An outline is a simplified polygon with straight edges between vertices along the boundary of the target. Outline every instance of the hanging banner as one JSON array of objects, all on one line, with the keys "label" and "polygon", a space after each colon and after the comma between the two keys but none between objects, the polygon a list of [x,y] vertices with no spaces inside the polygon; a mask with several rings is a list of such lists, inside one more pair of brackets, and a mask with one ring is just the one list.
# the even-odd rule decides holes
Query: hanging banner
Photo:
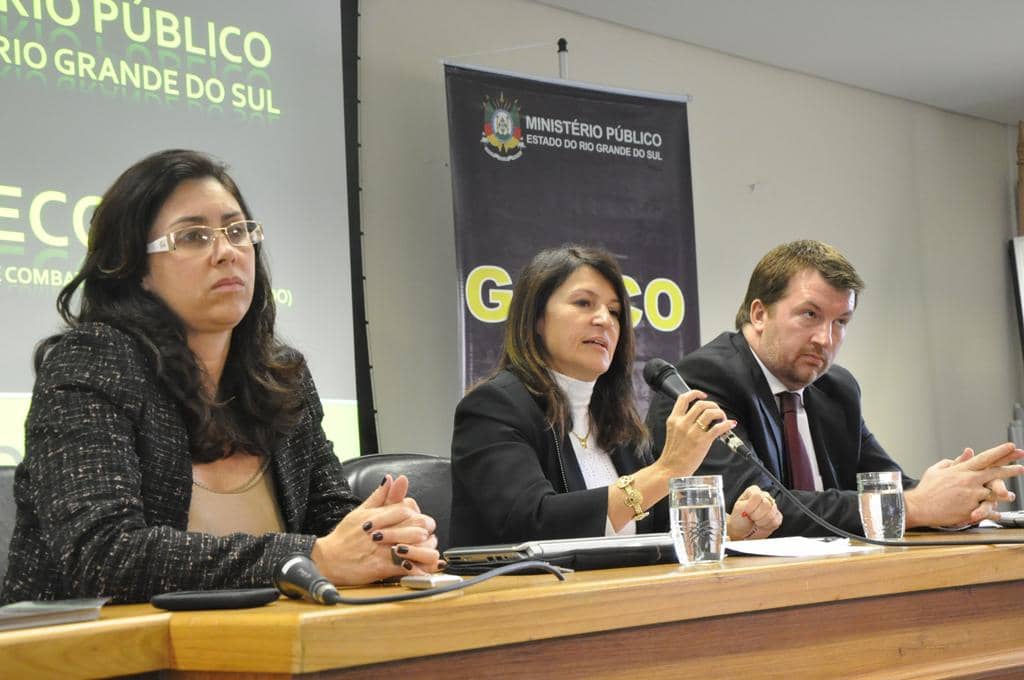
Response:
[{"label": "hanging banner", "polygon": [[693,213],[686,98],[601,88],[568,81],[533,79],[511,74],[445,65],[457,260],[460,288],[463,385],[468,386],[489,374],[497,364],[513,285],[518,273],[539,250],[570,242],[603,247],[618,257],[631,298],[633,323],[637,333],[637,362],[633,375],[642,403],[648,400],[641,373],[644,360],[657,356],[674,363],[686,352],[699,347],[699,323]]}]

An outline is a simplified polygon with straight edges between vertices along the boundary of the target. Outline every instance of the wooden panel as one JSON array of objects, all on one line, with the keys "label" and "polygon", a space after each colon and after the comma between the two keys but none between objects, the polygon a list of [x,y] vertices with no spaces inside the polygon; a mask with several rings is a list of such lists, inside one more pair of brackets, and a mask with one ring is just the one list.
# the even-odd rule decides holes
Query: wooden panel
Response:
[{"label": "wooden panel", "polygon": [[[562,583],[547,575],[500,577],[469,591],[423,600],[382,605],[326,607],[283,599],[253,610],[161,613],[146,604],[103,608],[104,621],[0,634],[0,674],[26,675],[63,673],[71,669],[91,676],[167,669],[194,678],[238,674],[244,677],[280,677],[309,673],[362,678],[405,670],[460,675],[500,675],[510,668],[521,674],[620,676],[624,665],[640,673],[691,670],[717,676],[772,673],[776,667],[798,675],[856,674],[865,677],[986,677],[995,672],[1024,672],[1017,630],[1023,619],[1024,546],[952,546],[939,548],[887,549],[866,554],[807,560],[775,558],[731,558],[716,568],[684,569],[671,565],[575,573]],[[396,586],[376,586],[346,590],[353,597],[401,591]],[[999,537],[1024,533],[1003,531]]]},{"label": "wooden panel", "polygon": [[[952,548],[870,554],[836,559],[803,561],[764,559],[737,560],[720,569],[690,571],[668,566],[574,574],[565,584],[544,576],[506,579],[519,582],[515,588],[494,588],[446,600],[414,602],[327,614],[302,615],[302,663],[291,670],[304,672],[557,637],[768,609],[1015,579],[1024,573],[1024,551],[995,548]],[[369,637],[366,630],[378,631]]]},{"label": "wooden panel", "polygon": [[1012,622],[1024,618],[1024,605],[1019,584],[1000,584],[858,600],[658,625],[439,656],[322,674],[330,678],[433,677],[442,672],[451,677],[495,677],[622,678],[626,668],[630,677],[649,677],[670,673],[698,677],[833,677],[909,679],[915,678],[1003,676],[1024,671],[1024,651],[1020,651],[1020,631]]},{"label": "wooden panel", "polygon": [[43,627],[0,633],[0,676],[24,678],[47,677],[102,677],[158,671],[172,666],[167,629],[170,613],[107,619],[94,622]]},{"label": "wooden panel", "polygon": [[[867,598],[1014,580],[1024,574],[1024,548],[984,546],[885,550],[867,554],[815,560],[768,558],[731,558],[719,568],[688,570],[670,565],[577,573],[561,584],[550,576],[502,577],[470,592],[428,600],[363,607],[325,607],[284,601],[264,609],[247,612],[201,613],[171,621],[177,668],[248,672],[305,673],[606,631]],[[349,590],[353,596],[381,593],[381,588]]]},{"label": "wooden panel", "polygon": [[269,673],[301,673],[305,656],[299,636],[301,632],[301,613],[312,607],[282,599],[264,607],[241,611],[226,611],[182,612],[175,614],[170,623],[170,638],[176,662],[175,668],[183,670],[233,671],[257,671]]}]

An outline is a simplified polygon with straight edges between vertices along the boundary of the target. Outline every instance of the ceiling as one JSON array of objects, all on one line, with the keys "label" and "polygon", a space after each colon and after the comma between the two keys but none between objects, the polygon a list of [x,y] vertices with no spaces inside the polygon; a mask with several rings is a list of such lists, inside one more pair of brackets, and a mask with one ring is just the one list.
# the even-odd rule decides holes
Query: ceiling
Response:
[{"label": "ceiling", "polygon": [[539,0],[546,4],[755,61],[927,104],[950,111],[1013,125],[1024,118],[1024,0]]}]

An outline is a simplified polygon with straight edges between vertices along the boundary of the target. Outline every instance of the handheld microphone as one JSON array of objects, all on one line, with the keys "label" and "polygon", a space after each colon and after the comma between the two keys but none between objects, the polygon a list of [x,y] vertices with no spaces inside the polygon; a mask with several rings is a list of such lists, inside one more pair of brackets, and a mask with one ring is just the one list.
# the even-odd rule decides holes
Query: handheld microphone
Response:
[{"label": "handheld microphone", "polygon": [[285,558],[279,565],[275,571],[274,584],[280,592],[291,598],[296,599],[304,598],[321,604],[332,605],[341,602],[342,598],[334,586],[323,576],[310,558],[302,553],[295,553]]},{"label": "handheld microphone", "polygon": [[[646,362],[643,372],[643,378],[651,388],[675,401],[681,395],[691,389],[682,378],[675,367],[661,358],[652,358]],[[741,439],[730,431],[717,438],[734,452],[745,456],[754,459],[754,455]]]}]

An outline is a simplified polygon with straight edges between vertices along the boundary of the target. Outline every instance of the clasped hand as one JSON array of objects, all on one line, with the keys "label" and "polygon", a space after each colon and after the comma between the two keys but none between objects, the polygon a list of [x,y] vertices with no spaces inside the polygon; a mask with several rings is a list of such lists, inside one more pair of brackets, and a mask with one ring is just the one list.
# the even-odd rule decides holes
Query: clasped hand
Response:
[{"label": "clasped hand", "polygon": [[403,474],[394,479],[388,474],[383,483],[359,506],[344,517],[331,533],[316,540],[311,557],[324,576],[336,585],[353,585],[364,584],[390,577],[438,571],[440,557],[434,532],[437,525],[432,518],[422,513],[414,499],[407,496],[409,481]]},{"label": "clasped hand", "polygon": [[952,526],[976,523],[984,519],[997,519],[996,506],[999,502],[1013,500],[1016,496],[1007,489],[1003,480],[1024,473],[1024,467],[1012,463],[1024,458],[1024,450],[1016,449],[1013,443],[1006,443],[977,454],[969,447],[955,460],[941,460],[927,469],[916,487],[905,493],[907,527],[924,526]]},{"label": "clasped hand", "polygon": [[781,524],[784,519],[773,497],[767,492],[755,485],[748,486],[736,501],[727,520],[727,532],[730,539],[735,540],[758,539],[769,537]]}]

